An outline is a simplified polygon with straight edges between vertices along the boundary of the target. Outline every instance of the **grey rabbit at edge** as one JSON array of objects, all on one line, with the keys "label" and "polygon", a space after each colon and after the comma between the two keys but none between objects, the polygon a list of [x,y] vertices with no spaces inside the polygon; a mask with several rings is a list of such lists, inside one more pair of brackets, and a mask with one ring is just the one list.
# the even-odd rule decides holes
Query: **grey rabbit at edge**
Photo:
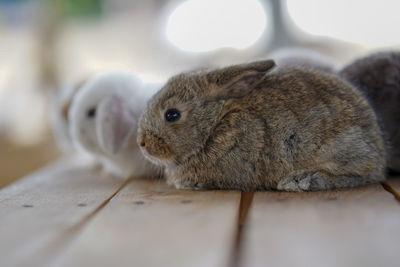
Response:
[{"label": "grey rabbit at edge", "polygon": [[390,51],[376,53],[357,59],[343,68],[339,73],[340,76],[361,90],[365,95],[376,112],[381,126],[388,143],[388,168],[392,171],[400,173],[400,52]]},{"label": "grey rabbit at edge", "polygon": [[275,189],[289,191],[311,191],[358,186],[383,180],[386,161],[385,145],[374,112],[366,100],[358,90],[336,76],[302,67],[274,68],[275,63],[272,59],[245,64],[231,66],[219,69],[184,73],[173,76],[164,86],[148,103],[139,123],[138,142],[145,157],[154,163],[165,167],[165,175],[168,183],[180,189],[216,189],[261,190]]}]

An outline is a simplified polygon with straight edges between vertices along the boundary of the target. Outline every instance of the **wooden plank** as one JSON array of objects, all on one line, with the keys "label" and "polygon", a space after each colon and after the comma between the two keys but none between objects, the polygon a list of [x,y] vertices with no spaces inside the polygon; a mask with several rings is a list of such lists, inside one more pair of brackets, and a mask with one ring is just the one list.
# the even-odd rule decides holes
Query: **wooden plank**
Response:
[{"label": "wooden plank", "polygon": [[[248,226],[244,240],[243,257],[241,261],[241,266],[305,266],[309,267],[318,266],[330,267],[337,266],[360,266],[364,267],[373,266],[397,267],[400,263],[400,205],[390,193],[384,190],[380,184],[360,188],[326,192],[302,193],[288,193],[272,192],[256,193],[249,216]],[[400,190],[398,181],[393,180],[388,182]]]},{"label": "wooden plank", "polygon": [[59,259],[54,262],[54,266],[190,266],[227,266],[233,245],[237,223],[237,214],[240,192],[208,191],[195,191],[177,190],[168,186],[162,181],[152,181],[140,179],[135,179],[122,190],[85,228],[81,235]]},{"label": "wooden plank", "polygon": [[123,182],[119,179],[106,176],[98,171],[94,171],[92,166],[88,166],[87,162],[74,163],[70,161],[60,161],[0,191],[0,266],[43,266],[64,249],[79,231],[80,224],[97,209],[99,205],[120,187]]}]

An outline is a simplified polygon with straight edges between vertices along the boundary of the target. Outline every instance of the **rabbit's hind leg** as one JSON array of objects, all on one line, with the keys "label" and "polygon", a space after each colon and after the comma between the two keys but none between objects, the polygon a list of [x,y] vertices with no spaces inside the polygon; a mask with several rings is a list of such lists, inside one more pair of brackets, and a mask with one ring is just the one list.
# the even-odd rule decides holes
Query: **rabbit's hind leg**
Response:
[{"label": "rabbit's hind leg", "polygon": [[298,192],[307,191],[311,191],[326,190],[332,188],[332,185],[329,179],[325,177],[322,173],[314,171],[315,172],[309,171],[298,171],[288,175],[280,180],[277,186],[277,190]]},{"label": "rabbit's hind leg", "polygon": [[288,175],[280,180],[277,186],[278,190],[299,192],[306,191],[316,191],[333,189],[338,188],[342,188],[362,186],[371,182],[371,179],[366,179],[365,177],[357,175],[336,175],[328,174],[324,172],[316,171],[299,171]]},{"label": "rabbit's hind leg", "polygon": [[316,171],[298,171],[288,175],[280,180],[277,187],[278,190],[287,191],[299,192],[308,191],[316,191],[333,189],[337,188],[341,188],[361,186],[372,182],[372,179],[366,179],[365,177],[357,175],[336,175],[328,174],[324,172]]}]

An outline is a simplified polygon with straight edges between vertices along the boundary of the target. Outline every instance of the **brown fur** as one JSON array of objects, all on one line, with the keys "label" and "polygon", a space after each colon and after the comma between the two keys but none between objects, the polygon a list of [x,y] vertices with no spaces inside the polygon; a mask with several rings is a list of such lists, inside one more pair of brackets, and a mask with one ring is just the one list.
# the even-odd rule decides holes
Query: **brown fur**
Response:
[{"label": "brown fur", "polygon": [[[155,163],[165,166],[167,181],[178,188],[255,190],[274,189],[293,191],[307,191],[356,186],[383,180],[386,156],[380,130],[376,122],[376,118],[368,103],[356,89],[334,76],[299,67],[283,68],[270,72],[274,65],[272,60],[233,66],[221,69],[180,74],[171,78],[165,86],[149,101],[147,109],[141,119],[138,137],[138,141],[142,146],[144,154]],[[171,107],[181,111],[181,120],[172,123],[164,120],[164,112]]]}]

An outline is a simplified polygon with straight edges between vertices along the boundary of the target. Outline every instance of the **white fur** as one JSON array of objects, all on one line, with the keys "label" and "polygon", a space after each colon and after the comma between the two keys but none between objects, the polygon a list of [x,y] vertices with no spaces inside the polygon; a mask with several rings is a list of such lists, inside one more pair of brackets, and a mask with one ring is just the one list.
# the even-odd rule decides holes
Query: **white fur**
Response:
[{"label": "white fur", "polygon": [[67,120],[63,115],[63,109],[66,104],[74,97],[75,93],[75,86],[71,84],[66,84],[60,88],[60,89],[52,102],[51,110],[50,115],[51,125],[53,133],[54,138],[59,149],[63,152],[67,154],[75,152],[69,132],[69,124]]},{"label": "white fur", "polygon": [[[136,142],[137,122],[148,100],[160,87],[159,85],[143,84],[135,75],[122,72],[106,72],[94,76],[85,83],[76,94],[73,99],[71,107],[68,114],[69,126],[69,132],[75,146],[79,149],[91,154],[100,160],[105,169],[115,175],[123,177],[134,176],[154,176],[158,173],[154,166],[144,158]],[[115,117],[116,113],[111,110],[103,110],[110,107],[105,104],[109,99],[117,99],[121,105],[117,105],[120,113],[124,115],[125,120],[122,128],[125,135],[123,136],[128,138],[123,142],[117,139],[120,144],[113,149],[107,149],[104,143],[108,144],[111,138],[115,138],[121,130],[121,127],[116,127],[119,129],[106,128],[113,125],[112,116],[120,122],[121,117]],[[97,109],[94,117],[88,117],[88,111],[93,108]],[[99,127],[99,123],[103,123],[106,127]],[[105,128],[110,130],[101,132]],[[131,124],[125,123],[132,120]]]}]

